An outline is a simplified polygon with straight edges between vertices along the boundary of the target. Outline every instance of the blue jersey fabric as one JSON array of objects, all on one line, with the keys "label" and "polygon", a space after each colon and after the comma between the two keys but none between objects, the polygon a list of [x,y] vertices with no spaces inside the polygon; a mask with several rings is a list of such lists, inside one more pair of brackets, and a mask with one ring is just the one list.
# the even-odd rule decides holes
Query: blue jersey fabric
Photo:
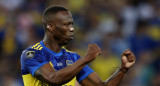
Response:
[{"label": "blue jersey fabric", "polygon": [[[31,74],[33,77],[35,72],[38,68],[39,68],[43,66],[45,64],[50,62],[52,63],[55,70],[57,71],[70,65],[71,65],[79,59],[82,58],[76,53],[67,51],[66,49],[62,49],[59,53],[55,53],[55,52],[47,48],[43,43],[43,41],[36,45],[38,46],[42,46],[38,48],[36,48],[32,46],[23,51],[22,55],[21,56],[21,67],[22,75]],[[94,72],[87,64],[76,76],[77,80],[79,83],[84,79],[90,74],[93,72]],[[34,52],[30,55],[32,56],[27,56],[27,52]],[[42,49],[39,49],[40,48]]]}]

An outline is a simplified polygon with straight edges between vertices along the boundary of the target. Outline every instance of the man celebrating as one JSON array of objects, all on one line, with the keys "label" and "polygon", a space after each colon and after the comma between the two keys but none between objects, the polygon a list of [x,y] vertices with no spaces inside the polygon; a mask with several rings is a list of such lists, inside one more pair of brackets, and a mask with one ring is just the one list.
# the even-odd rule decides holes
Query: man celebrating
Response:
[{"label": "man celebrating", "polygon": [[24,83],[25,86],[62,86],[60,85],[67,86],[75,86],[75,82],[76,80],[83,86],[118,86],[123,77],[128,70],[135,62],[135,57],[133,53],[129,50],[124,51],[121,57],[122,61],[121,66],[116,73],[104,82],[99,78],[99,77],[87,64],[93,61],[101,52],[100,48],[95,44],[90,44],[88,45],[88,49],[86,55],[82,58],[76,53],[70,52],[63,48],[62,46],[68,44],[73,38],[74,34],[73,21],[71,13],[65,8],[60,6],[50,6],[44,11],[43,16],[43,22],[45,33],[44,39],[38,43],[24,50],[21,56],[21,67],[22,75]]}]

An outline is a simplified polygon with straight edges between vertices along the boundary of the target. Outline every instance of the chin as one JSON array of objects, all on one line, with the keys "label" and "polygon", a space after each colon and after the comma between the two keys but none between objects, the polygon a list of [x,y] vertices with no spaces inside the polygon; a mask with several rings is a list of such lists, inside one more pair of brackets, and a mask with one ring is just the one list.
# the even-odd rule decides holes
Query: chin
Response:
[{"label": "chin", "polygon": [[67,45],[69,42],[65,43],[61,44],[63,45]]},{"label": "chin", "polygon": [[60,44],[62,45],[66,45],[71,41],[67,41],[62,43]]},{"label": "chin", "polygon": [[73,39],[69,39],[67,40],[62,42],[61,45],[67,45],[69,43],[71,43],[69,42]]}]

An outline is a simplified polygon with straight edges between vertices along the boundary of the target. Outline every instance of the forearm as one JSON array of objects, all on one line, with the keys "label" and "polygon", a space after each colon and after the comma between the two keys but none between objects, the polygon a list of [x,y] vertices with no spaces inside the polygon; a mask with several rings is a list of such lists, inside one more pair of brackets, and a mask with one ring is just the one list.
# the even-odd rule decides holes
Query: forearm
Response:
[{"label": "forearm", "polygon": [[104,82],[104,86],[119,86],[119,85],[125,74],[128,70],[129,69],[118,69],[111,77]]},{"label": "forearm", "polygon": [[54,80],[54,81],[59,83],[62,84],[63,84],[73,79],[87,64],[87,60],[86,62],[85,59],[81,58],[83,59],[80,59],[73,64],[69,66],[55,72],[51,75],[52,81]]}]

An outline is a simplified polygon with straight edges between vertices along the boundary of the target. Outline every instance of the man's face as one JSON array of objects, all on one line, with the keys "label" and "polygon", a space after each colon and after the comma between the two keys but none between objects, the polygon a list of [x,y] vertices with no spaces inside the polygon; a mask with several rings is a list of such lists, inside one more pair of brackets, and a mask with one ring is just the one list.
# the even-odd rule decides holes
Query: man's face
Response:
[{"label": "man's face", "polygon": [[55,17],[53,22],[54,24],[54,28],[55,28],[53,32],[53,36],[56,41],[60,44],[63,45],[67,44],[73,39],[74,33],[73,23],[73,19],[70,12],[66,11],[59,11],[56,15],[55,13]]}]

